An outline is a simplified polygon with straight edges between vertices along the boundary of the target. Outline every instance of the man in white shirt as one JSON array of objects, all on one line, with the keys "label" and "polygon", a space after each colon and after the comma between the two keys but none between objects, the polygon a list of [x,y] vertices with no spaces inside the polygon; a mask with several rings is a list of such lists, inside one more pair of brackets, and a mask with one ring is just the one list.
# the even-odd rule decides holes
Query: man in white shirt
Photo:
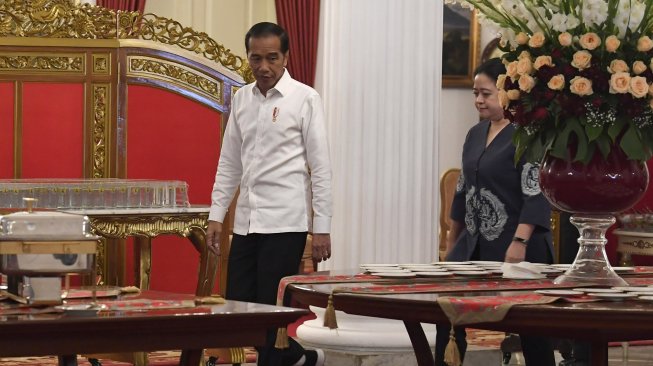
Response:
[{"label": "man in white shirt", "polygon": [[[320,96],[315,90],[292,79],[285,67],[288,59],[289,45],[287,33],[274,23],[258,23],[251,28],[245,38],[248,61],[257,82],[245,86],[235,93],[225,134],[213,190],[207,235],[207,246],[219,254],[219,241],[223,221],[236,190],[240,186],[228,266],[226,299],[272,304],[276,304],[276,292],[281,278],[298,273],[308,231],[312,232],[312,258],[317,261],[326,260],[331,256],[330,223],[332,214],[331,189],[331,174],[324,114]],[[269,330],[267,346],[259,349],[258,365],[322,365],[324,357],[321,350],[305,350],[290,338],[290,349],[282,352],[273,348],[277,330]]]}]

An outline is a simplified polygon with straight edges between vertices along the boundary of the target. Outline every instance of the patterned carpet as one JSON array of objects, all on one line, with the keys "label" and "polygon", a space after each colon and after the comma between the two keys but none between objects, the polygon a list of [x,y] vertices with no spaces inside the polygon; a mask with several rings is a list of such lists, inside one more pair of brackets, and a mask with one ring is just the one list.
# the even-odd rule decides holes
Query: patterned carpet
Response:
[{"label": "patterned carpet", "polygon": [[[3,358],[0,358],[0,366],[57,366],[57,358],[53,356],[46,356],[44,357]],[[177,366],[179,362],[180,351],[160,351],[158,352],[150,352],[148,355],[148,361],[150,366]],[[132,364],[127,362],[122,362],[106,359],[101,359],[102,366],[128,366]],[[247,362],[255,362],[256,356],[253,349],[246,349],[246,354]],[[90,366],[90,364],[86,358],[78,356],[78,365],[83,366]],[[220,365],[222,362],[218,362]]]},{"label": "patterned carpet", "polygon": [[[491,348],[498,348],[504,337],[504,333],[473,329],[467,329],[468,337],[468,343],[475,346]],[[52,356],[44,357],[3,358],[0,358],[0,366],[57,366],[57,358]],[[161,351],[159,352],[152,352],[148,354],[149,365],[154,366],[174,366],[178,365],[179,355],[179,351]],[[101,359],[102,366],[129,366],[131,363],[117,361],[106,359]],[[256,356],[254,349],[246,349],[246,354],[247,362],[251,363],[255,362]],[[91,366],[86,358],[79,356],[78,361],[79,366]]]},{"label": "patterned carpet", "polygon": [[467,341],[470,346],[476,346],[486,348],[500,348],[500,345],[503,340],[505,336],[505,333],[492,331],[469,328],[466,329],[467,335]]}]

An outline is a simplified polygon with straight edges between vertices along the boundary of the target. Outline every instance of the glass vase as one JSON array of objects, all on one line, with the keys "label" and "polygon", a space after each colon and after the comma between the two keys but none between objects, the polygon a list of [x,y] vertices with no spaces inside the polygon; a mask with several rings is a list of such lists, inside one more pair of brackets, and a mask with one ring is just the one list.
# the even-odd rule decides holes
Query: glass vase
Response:
[{"label": "glass vase", "polygon": [[597,151],[589,163],[576,162],[547,155],[541,164],[539,181],[542,192],[552,205],[560,210],[572,213],[571,223],[577,227],[580,233],[578,253],[571,267],[562,275],[555,279],[555,284],[590,284],[608,286],[623,286],[627,284],[612,268],[607,258],[605,247],[607,241],[605,234],[609,227],[615,223],[614,214],[631,208],[645,193],[648,183],[648,171],[645,163],[631,160],[617,147],[613,147],[606,159]]}]

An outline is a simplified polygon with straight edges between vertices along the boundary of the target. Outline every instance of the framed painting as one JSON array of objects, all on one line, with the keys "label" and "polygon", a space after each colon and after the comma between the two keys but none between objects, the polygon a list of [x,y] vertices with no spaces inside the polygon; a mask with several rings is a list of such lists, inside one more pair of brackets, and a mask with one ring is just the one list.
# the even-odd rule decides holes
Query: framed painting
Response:
[{"label": "framed painting", "polygon": [[480,28],[477,21],[475,12],[469,9],[463,7],[458,4],[444,4],[443,15],[443,48],[442,69],[443,87],[447,88],[466,87],[471,87],[473,84],[473,71],[477,66],[479,61],[480,45]]}]

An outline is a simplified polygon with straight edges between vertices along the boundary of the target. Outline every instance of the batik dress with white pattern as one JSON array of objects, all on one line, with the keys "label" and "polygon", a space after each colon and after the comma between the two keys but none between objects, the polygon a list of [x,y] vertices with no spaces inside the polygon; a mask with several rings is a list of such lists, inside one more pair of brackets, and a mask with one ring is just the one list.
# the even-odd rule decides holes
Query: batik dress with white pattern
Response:
[{"label": "batik dress with white pattern", "polygon": [[514,163],[515,148],[512,142],[513,125],[509,125],[502,129],[487,147],[485,145],[490,125],[490,121],[482,121],[470,129],[463,146],[462,171],[456,190],[451,209],[451,219],[463,223],[465,228],[458,239],[448,259],[453,260],[468,260],[473,259],[502,261],[515,233],[517,226],[522,223],[535,225],[535,231],[529,241],[525,259],[532,262],[549,262],[553,255],[550,222],[551,211],[549,203],[540,191],[538,180],[539,173],[537,165],[523,162]]}]

